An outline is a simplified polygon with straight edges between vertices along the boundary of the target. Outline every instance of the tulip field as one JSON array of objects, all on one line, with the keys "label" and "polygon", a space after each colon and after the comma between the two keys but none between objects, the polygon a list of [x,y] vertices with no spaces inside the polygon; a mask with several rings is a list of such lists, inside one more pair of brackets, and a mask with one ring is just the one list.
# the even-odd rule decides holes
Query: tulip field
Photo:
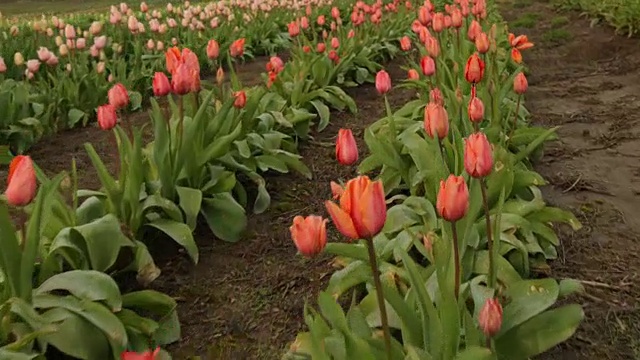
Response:
[{"label": "tulip field", "polygon": [[[290,359],[458,359],[630,359],[640,355],[637,278],[640,223],[634,217],[640,168],[628,158],[638,159],[638,39],[617,37],[608,27],[589,28],[589,22],[570,12],[560,16],[547,1],[461,0],[237,0],[154,2],[97,5],[94,10],[37,15],[11,13],[0,16],[0,175],[7,179],[0,198],[0,359]],[[540,17],[536,26],[512,26],[531,14]]]}]

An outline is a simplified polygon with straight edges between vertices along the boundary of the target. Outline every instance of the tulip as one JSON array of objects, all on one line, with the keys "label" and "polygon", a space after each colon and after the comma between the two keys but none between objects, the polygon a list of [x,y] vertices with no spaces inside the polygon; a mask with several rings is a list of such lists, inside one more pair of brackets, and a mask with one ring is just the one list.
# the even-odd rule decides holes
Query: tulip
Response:
[{"label": "tulip", "polygon": [[521,95],[525,93],[528,87],[528,82],[523,72],[520,72],[515,76],[513,86],[515,92],[519,95]]},{"label": "tulip", "polygon": [[55,54],[51,54],[51,55],[47,61],[46,64],[50,66],[54,66],[58,65],[59,60]]},{"label": "tulip", "polygon": [[139,353],[127,351],[121,353],[120,359],[123,360],[157,360],[160,358],[159,353],[160,353],[160,349],[158,346],[154,351],[149,350],[141,354]]},{"label": "tulip", "polygon": [[465,141],[464,163],[465,169],[470,176],[477,178],[485,177],[491,173],[493,165],[493,160],[491,146],[485,134],[480,132],[470,135]]},{"label": "tulip", "polygon": [[298,250],[303,256],[310,257],[321,253],[325,246],[327,241],[326,230],[326,224],[328,220],[318,216],[312,215],[305,218],[299,215],[294,218],[292,226],[289,229],[293,240]]},{"label": "tulip", "polygon": [[61,44],[58,50],[59,50],[60,57],[61,56],[67,56],[69,53],[69,48],[66,44],[62,44],[62,46]]},{"label": "tulip", "polygon": [[408,72],[408,79],[413,80],[419,80],[419,73],[414,69],[409,69]]},{"label": "tulip", "polygon": [[430,101],[436,104],[443,106],[444,104],[444,99],[442,93],[439,88],[434,88],[430,91],[429,95]]},{"label": "tulip", "polygon": [[452,13],[451,16],[451,20],[452,26],[456,28],[460,28],[461,27],[463,22],[463,18],[462,14],[460,10],[456,8]]},{"label": "tulip", "polygon": [[52,54],[46,47],[41,47],[37,50],[37,54],[40,61],[45,62],[49,59]]},{"label": "tulip", "polygon": [[126,107],[129,103],[129,96],[127,90],[123,84],[117,82],[108,92],[108,96],[109,104],[113,105],[117,110]]},{"label": "tulip", "polygon": [[341,197],[344,192],[344,188],[339,184],[335,182],[331,181],[330,184],[331,189],[333,198],[335,200],[337,200]]},{"label": "tulip", "polygon": [[418,14],[418,21],[424,26],[428,26],[432,19],[431,18],[431,14],[427,7],[422,5],[419,9]]},{"label": "tulip", "polygon": [[484,117],[484,106],[482,101],[477,97],[472,97],[469,103],[468,108],[468,112],[469,118],[472,122],[477,123],[481,122]]},{"label": "tulip", "polygon": [[19,52],[16,52],[14,55],[14,64],[17,66],[21,66],[25,63],[23,55]]},{"label": "tulip", "polygon": [[411,48],[411,41],[409,37],[408,36],[404,36],[400,41],[400,46],[403,51],[409,51]]},{"label": "tulip", "polygon": [[223,67],[219,67],[217,70],[216,75],[216,81],[218,85],[220,85],[224,82],[225,74],[223,69],[221,68]]},{"label": "tulip", "polygon": [[267,70],[275,72],[276,74],[281,72],[284,68],[284,63],[282,59],[280,57],[276,56],[272,56],[267,64]]},{"label": "tulip", "polygon": [[339,56],[335,50],[330,50],[328,54],[328,58],[333,61],[333,62],[337,64],[339,61]]},{"label": "tulip", "polygon": [[34,74],[38,72],[40,65],[40,61],[36,59],[32,59],[27,61],[27,67],[28,71]]},{"label": "tulip", "polygon": [[71,40],[75,38],[76,37],[76,33],[75,29],[72,25],[68,24],[65,26],[64,33],[66,38]]},{"label": "tulip", "polygon": [[339,39],[335,37],[333,37],[330,42],[331,46],[333,49],[337,49],[340,45]]},{"label": "tulip", "polygon": [[487,34],[483,32],[481,32],[476,36],[475,40],[475,44],[478,52],[482,54],[486,53],[489,49],[489,40]]},{"label": "tulip", "polygon": [[466,214],[469,204],[469,194],[466,182],[462,176],[456,176],[452,174],[445,180],[441,180],[440,187],[437,197],[436,207],[440,216],[447,221],[454,222],[463,218]]},{"label": "tulip", "polygon": [[380,232],[383,227],[386,220],[386,206],[384,189],[381,181],[372,182],[367,176],[360,176],[356,178],[349,180],[346,185],[343,194],[340,196],[339,205],[331,201],[326,201],[325,205],[334,223],[340,232],[347,237],[353,240],[371,238]]},{"label": "tulip", "polygon": [[482,32],[482,28],[480,24],[477,20],[474,19],[469,26],[467,34],[468,39],[475,42],[477,36]]},{"label": "tulip", "polygon": [[148,6],[145,2],[141,2],[140,5],[140,11],[144,13],[146,13],[148,10]]},{"label": "tulip", "polygon": [[96,64],[96,71],[99,75],[100,74],[104,73],[106,65],[105,62],[101,61]]},{"label": "tulip", "polygon": [[171,86],[167,77],[164,72],[155,72],[152,84],[154,96],[159,97],[166,96],[171,90]]},{"label": "tulip", "polygon": [[332,18],[336,19],[340,18],[340,12],[338,8],[334,6],[331,10],[331,14]]},{"label": "tulip", "polygon": [[79,50],[83,50],[86,46],[86,39],[84,38],[78,38],[76,42],[76,48]]},{"label": "tulip", "polygon": [[527,36],[525,35],[521,35],[516,37],[514,34],[510,33],[508,36],[508,39],[511,46],[519,50],[525,50],[530,48],[534,46],[534,44],[529,41]]},{"label": "tulip", "polygon": [[246,95],[245,91],[240,90],[242,91],[235,92],[234,95],[235,99],[233,105],[235,108],[240,109],[244,107],[246,103]]},{"label": "tulip", "polygon": [[420,64],[421,66],[422,72],[425,76],[429,76],[434,75],[436,70],[436,66],[435,62],[433,58],[429,56],[424,56],[421,60]]},{"label": "tulip", "polygon": [[99,50],[101,50],[106,47],[107,37],[103,35],[95,38],[94,39],[94,46]]},{"label": "tulip", "polygon": [[443,105],[435,102],[429,102],[425,108],[424,123],[424,128],[429,137],[434,138],[437,136],[440,139],[444,139],[448,135],[449,127],[448,115],[446,110]]},{"label": "tulip", "polygon": [[307,17],[305,16],[300,19],[300,27],[303,29],[307,29],[309,26],[309,21]]},{"label": "tulip", "polygon": [[350,39],[355,37],[355,31],[356,30],[352,29],[348,31],[347,38]]},{"label": "tulip", "polygon": [[317,23],[319,26],[323,26],[324,25],[326,21],[324,15],[319,15],[317,19]]},{"label": "tulip", "polygon": [[522,63],[523,60],[521,52],[517,49],[516,48],[512,48],[511,53],[511,57],[515,63],[519,64]]},{"label": "tulip", "polygon": [[184,95],[190,92],[192,88],[192,73],[188,65],[184,63],[180,64],[172,75],[171,83],[172,87],[174,93],[178,95]]},{"label": "tulip", "polygon": [[318,53],[323,53],[326,49],[326,44],[324,43],[318,43],[316,49]]},{"label": "tulip", "polygon": [[244,53],[245,38],[241,38],[239,39],[234,41],[230,47],[230,55],[233,57],[242,57]]},{"label": "tulip", "polygon": [[350,129],[340,129],[337,137],[336,144],[336,158],[340,164],[345,165],[351,165],[355,163],[358,159],[358,150],[356,142],[352,132]]},{"label": "tulip", "polygon": [[112,104],[107,104],[98,107],[97,112],[98,124],[102,130],[109,130],[116,126],[117,120],[116,108]]},{"label": "tulip", "polygon": [[391,89],[392,85],[391,84],[391,80],[389,74],[384,70],[382,70],[377,73],[375,80],[375,86],[379,94],[383,95],[387,93]]},{"label": "tulip", "polygon": [[24,206],[30,203],[35,198],[37,184],[35,171],[33,163],[29,156],[19,155],[14,157],[10,164],[7,182],[7,187],[5,191],[5,195],[9,204],[13,206]]},{"label": "tulip", "polygon": [[10,34],[15,37],[16,36],[19,34],[19,30],[17,26],[13,25],[10,29]]},{"label": "tulip", "polygon": [[480,58],[476,52],[469,57],[465,69],[465,79],[470,83],[474,84],[479,83],[482,79],[484,75],[485,66],[484,62]]},{"label": "tulip", "polygon": [[288,32],[291,38],[292,37],[293,38],[299,35],[300,31],[300,29],[298,23],[295,21],[293,21],[288,24]]},{"label": "tulip", "polygon": [[1,56],[0,58],[0,73],[5,73],[7,71],[7,67],[5,62],[3,58]]},{"label": "tulip", "polygon": [[311,51],[311,47],[307,45],[304,45],[302,49],[304,53],[310,53]]},{"label": "tulip", "polygon": [[442,32],[444,28],[444,14],[440,12],[434,14],[432,21],[432,27],[435,32],[438,33]]},{"label": "tulip", "polygon": [[216,59],[219,55],[219,51],[220,51],[218,42],[214,39],[212,39],[208,41],[208,42],[206,50],[207,57],[212,60]]},{"label": "tulip", "polygon": [[439,42],[438,41],[435,37],[430,36],[426,39],[425,44],[425,46],[427,51],[430,56],[435,58],[438,57],[440,50]]},{"label": "tulip", "polygon": [[480,328],[483,332],[487,338],[491,338],[498,333],[501,327],[502,323],[503,310],[499,300],[495,298],[491,298],[486,300],[480,311],[478,315],[478,323]]}]

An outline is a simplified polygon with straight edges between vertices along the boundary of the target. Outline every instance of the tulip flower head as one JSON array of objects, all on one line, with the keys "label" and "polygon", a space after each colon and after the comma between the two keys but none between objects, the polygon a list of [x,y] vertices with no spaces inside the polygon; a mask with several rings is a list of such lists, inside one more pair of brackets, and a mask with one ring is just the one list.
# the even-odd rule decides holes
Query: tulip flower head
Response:
[{"label": "tulip flower head", "polygon": [[116,126],[117,120],[116,108],[112,104],[107,104],[98,107],[97,112],[97,116],[98,124],[102,130],[110,130]]},{"label": "tulip flower head", "polygon": [[391,83],[391,79],[389,73],[384,70],[380,70],[377,74],[375,80],[375,85],[376,89],[380,95],[383,95],[390,91],[392,86]]},{"label": "tulip flower head", "polygon": [[470,83],[475,84],[479,83],[483,79],[485,67],[483,60],[482,61],[476,52],[469,57],[465,69],[465,79]]},{"label": "tulip flower head", "polygon": [[239,109],[244,108],[244,107],[246,103],[246,95],[245,91],[240,90],[242,91],[235,92],[234,95],[235,99],[233,105],[235,108]]},{"label": "tulip flower head", "polygon": [[515,92],[519,95],[521,95],[525,93],[528,87],[528,82],[523,72],[520,72],[515,76],[514,81],[513,87]]},{"label": "tulip flower head", "polygon": [[340,129],[337,137],[336,144],[336,158],[340,164],[345,165],[351,165],[358,161],[358,150],[356,142],[352,132],[350,129]]},{"label": "tulip flower head", "polygon": [[348,181],[342,194],[339,200],[339,205],[331,201],[326,201],[325,205],[334,223],[340,232],[345,236],[353,240],[371,238],[380,232],[383,227],[386,220],[386,206],[384,189],[381,181],[372,181],[366,176],[360,176]]},{"label": "tulip flower head", "polygon": [[470,120],[475,123],[478,123],[482,121],[484,117],[484,105],[480,98],[476,97],[472,97],[468,105],[468,115]]},{"label": "tulip flower head", "polygon": [[108,92],[109,104],[113,105],[117,109],[125,108],[129,103],[129,96],[126,88],[120,83],[116,83]]},{"label": "tulip flower head", "polygon": [[139,353],[127,351],[121,353],[120,359],[123,360],[154,360],[159,359],[160,348],[159,347],[154,350],[149,350],[143,353]]},{"label": "tulip flower head", "polygon": [[207,56],[207,57],[212,60],[216,59],[219,55],[219,51],[220,51],[218,42],[216,40],[212,39],[208,42],[206,50]]},{"label": "tulip flower head", "polygon": [[233,57],[242,57],[244,53],[245,38],[241,38],[236,40],[231,44],[230,49],[230,55]]},{"label": "tulip flower head", "polygon": [[434,75],[436,70],[436,66],[435,62],[433,58],[429,56],[425,56],[421,58],[420,64],[422,71],[422,73],[426,76],[430,76]]},{"label": "tulip flower head", "polygon": [[493,166],[493,158],[491,145],[488,140],[485,134],[480,132],[471,135],[465,140],[464,165],[466,172],[474,178],[481,178],[490,174]]},{"label": "tulip flower head", "polygon": [[413,69],[409,69],[408,72],[408,79],[411,80],[419,80],[420,76],[417,70]]},{"label": "tulip flower head", "polygon": [[165,96],[169,94],[171,90],[171,86],[169,81],[166,75],[162,72],[155,72],[152,85],[153,88],[154,96],[159,97]]},{"label": "tulip flower head", "polygon": [[333,198],[334,200],[338,200],[342,195],[344,192],[344,188],[339,184],[333,181],[331,181],[330,184],[331,189]]},{"label": "tulip flower head", "polygon": [[425,108],[424,121],[424,128],[429,137],[434,138],[444,139],[448,134],[449,128],[449,124],[448,115],[446,110],[443,105],[435,102],[429,102]]},{"label": "tulip flower head", "polygon": [[467,185],[463,177],[451,174],[446,180],[441,180],[440,187],[437,197],[436,206],[438,212],[441,217],[447,221],[454,222],[461,219],[465,216],[469,206],[469,194]]},{"label": "tulip flower head", "polygon": [[298,250],[303,256],[310,257],[314,256],[322,252],[327,243],[326,228],[326,223],[329,221],[319,216],[312,215],[307,217],[297,216],[293,219],[293,223],[289,229],[293,240]]},{"label": "tulip flower head", "polygon": [[0,73],[5,73],[7,70],[7,66],[3,58],[1,56],[0,59]]},{"label": "tulip flower head", "polygon": [[491,299],[487,299],[480,311],[478,315],[478,323],[480,328],[483,332],[487,338],[491,338],[498,333],[501,327],[502,323],[503,310],[501,305],[497,298],[493,298]]},{"label": "tulip flower head", "polygon": [[5,191],[5,195],[9,204],[13,206],[24,206],[30,203],[35,198],[37,184],[35,171],[33,163],[29,156],[19,155],[14,157],[10,164],[7,182],[7,187]]},{"label": "tulip flower head", "polygon": [[409,37],[408,36],[404,36],[404,37],[400,39],[400,46],[403,51],[409,51],[411,48],[411,41]]}]

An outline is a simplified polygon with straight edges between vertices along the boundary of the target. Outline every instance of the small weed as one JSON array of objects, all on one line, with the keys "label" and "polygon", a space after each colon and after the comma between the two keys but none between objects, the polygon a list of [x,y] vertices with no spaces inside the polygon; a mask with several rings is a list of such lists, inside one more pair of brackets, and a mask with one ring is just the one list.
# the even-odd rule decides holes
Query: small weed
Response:
[{"label": "small weed", "polygon": [[512,27],[521,28],[532,28],[535,26],[536,22],[539,18],[539,14],[531,13],[527,13],[512,22],[511,25]]},{"label": "small weed", "polygon": [[569,18],[565,16],[557,16],[551,20],[551,25],[553,29],[559,28],[569,23]]},{"label": "small weed", "polygon": [[533,1],[531,0],[515,0],[514,7],[517,8],[524,8],[529,6],[532,5]]},{"label": "small weed", "polygon": [[565,42],[571,39],[571,33],[565,29],[552,29],[544,33],[542,38],[544,42],[553,43],[557,44]]}]

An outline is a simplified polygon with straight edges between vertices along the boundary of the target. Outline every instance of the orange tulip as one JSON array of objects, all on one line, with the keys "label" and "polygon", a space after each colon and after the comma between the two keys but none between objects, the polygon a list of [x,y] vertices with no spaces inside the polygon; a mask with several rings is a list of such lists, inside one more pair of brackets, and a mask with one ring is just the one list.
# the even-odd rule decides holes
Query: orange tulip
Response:
[{"label": "orange tulip", "polygon": [[358,150],[356,142],[351,130],[349,129],[340,129],[338,135],[336,142],[336,157],[339,163],[343,165],[351,165],[355,163],[358,159]]},{"label": "orange tulip", "polygon": [[443,106],[444,105],[444,101],[442,93],[439,88],[433,88],[430,92],[429,94],[430,102]]},{"label": "orange tulip", "polygon": [[391,79],[388,73],[384,70],[380,70],[377,74],[375,80],[375,86],[379,94],[383,95],[390,91],[392,87],[391,83]]},{"label": "orange tulip", "polygon": [[167,71],[172,74],[176,71],[179,64],[180,64],[181,54],[180,50],[176,47],[170,47],[165,54],[166,66]]},{"label": "orange tulip", "polygon": [[518,64],[522,63],[523,60],[521,52],[517,49],[516,48],[512,48],[511,52],[511,56],[514,62]]},{"label": "orange tulip", "polygon": [[116,83],[108,92],[108,96],[109,104],[113,105],[116,109],[120,109],[126,107],[129,103],[129,96],[126,88],[120,83]]},{"label": "orange tulip", "polygon": [[243,90],[236,92],[234,95],[235,98],[233,106],[236,108],[240,109],[244,107],[246,103],[246,95],[245,91],[241,91]]},{"label": "orange tulip", "polygon": [[484,105],[482,101],[477,97],[473,97],[470,101],[468,107],[468,113],[469,119],[473,122],[480,122],[483,120],[484,116]]},{"label": "orange tulip", "polygon": [[409,37],[407,36],[405,36],[400,39],[400,46],[403,51],[409,51],[411,48],[411,41]]},{"label": "orange tulip", "polygon": [[446,220],[453,222],[459,220],[465,216],[469,205],[469,194],[466,182],[462,176],[456,176],[452,174],[445,180],[441,180],[439,192],[437,196],[436,208],[440,216]]},{"label": "orange tulip", "polygon": [[344,188],[339,184],[335,182],[331,181],[330,184],[331,189],[333,197],[334,200],[338,200],[340,197],[344,192]]},{"label": "orange tulip", "polygon": [[173,93],[180,95],[184,95],[191,92],[193,80],[192,79],[192,72],[188,65],[184,64],[180,64],[175,72],[172,76],[171,82],[172,86]]},{"label": "orange tulip", "polygon": [[358,239],[371,238],[380,232],[383,227],[386,220],[386,209],[385,196],[382,182],[378,180],[373,182],[366,176],[360,176],[348,181],[342,194],[339,200],[339,205],[331,201],[326,201],[325,205],[334,223],[340,232],[347,237],[354,240]]},{"label": "orange tulip", "polygon": [[99,126],[102,130],[109,130],[116,126],[117,120],[116,108],[112,104],[107,104],[98,107],[97,112],[97,119]]},{"label": "orange tulip", "polygon": [[244,53],[245,38],[241,38],[237,40],[236,40],[231,44],[230,49],[230,55],[233,57],[242,57]]},{"label": "orange tulip", "polygon": [[525,93],[528,87],[528,82],[524,73],[520,72],[515,76],[514,81],[513,87],[515,92],[519,95],[521,95]]},{"label": "orange tulip", "polygon": [[485,177],[491,173],[493,165],[493,159],[491,146],[485,134],[481,132],[470,135],[465,141],[464,164],[466,172],[473,177],[478,178]]},{"label": "orange tulip", "polygon": [[527,36],[526,35],[522,35],[516,36],[511,33],[508,35],[508,39],[511,46],[519,50],[525,50],[530,48],[534,46],[534,44],[529,41]]},{"label": "orange tulip", "polygon": [[319,254],[323,250],[326,245],[327,240],[326,233],[326,224],[328,220],[318,216],[312,215],[307,217],[296,216],[290,229],[291,236],[299,252],[306,257],[310,257]]},{"label": "orange tulip", "polygon": [[483,79],[485,67],[483,60],[482,61],[476,52],[469,57],[465,69],[465,79],[470,83],[474,84],[479,83]]},{"label": "orange tulip", "polygon": [[33,163],[29,156],[19,155],[14,157],[10,164],[7,182],[7,187],[5,191],[5,195],[9,204],[13,206],[24,206],[30,203],[35,198],[37,184],[35,171]]},{"label": "orange tulip", "polygon": [[219,51],[220,51],[218,42],[214,39],[210,39],[208,43],[206,49],[207,57],[212,60],[217,58],[219,55]]},{"label": "orange tulip", "polygon": [[467,34],[468,39],[475,42],[476,39],[478,35],[482,32],[482,28],[480,24],[477,20],[474,19],[469,26]]},{"label": "orange tulip", "polygon": [[143,353],[139,353],[128,351],[121,353],[120,359],[123,360],[154,360],[159,359],[160,348],[158,347],[154,350],[149,350]]},{"label": "orange tulip", "polygon": [[500,329],[502,324],[503,310],[501,305],[498,299],[493,298],[491,299],[487,299],[485,303],[481,309],[478,315],[478,320],[479,326],[487,338],[492,337],[498,333]]},{"label": "orange tulip", "polygon": [[486,33],[482,32],[476,36],[475,40],[475,44],[478,52],[482,54],[486,53],[489,49],[489,39]]},{"label": "orange tulip", "polygon": [[419,80],[420,77],[418,71],[414,69],[409,69],[408,72],[408,79],[413,80]]},{"label": "orange tulip", "polygon": [[318,53],[323,53],[326,49],[326,44],[324,43],[318,43],[316,49]]},{"label": "orange tulip", "polygon": [[435,32],[438,33],[442,32],[444,28],[444,14],[440,12],[438,12],[433,15],[432,23],[432,27]]},{"label": "orange tulip", "polygon": [[426,132],[431,138],[435,138],[436,136],[440,139],[444,138],[448,135],[449,127],[448,115],[446,110],[443,105],[433,102],[429,102],[425,108],[424,123],[424,128]]}]

